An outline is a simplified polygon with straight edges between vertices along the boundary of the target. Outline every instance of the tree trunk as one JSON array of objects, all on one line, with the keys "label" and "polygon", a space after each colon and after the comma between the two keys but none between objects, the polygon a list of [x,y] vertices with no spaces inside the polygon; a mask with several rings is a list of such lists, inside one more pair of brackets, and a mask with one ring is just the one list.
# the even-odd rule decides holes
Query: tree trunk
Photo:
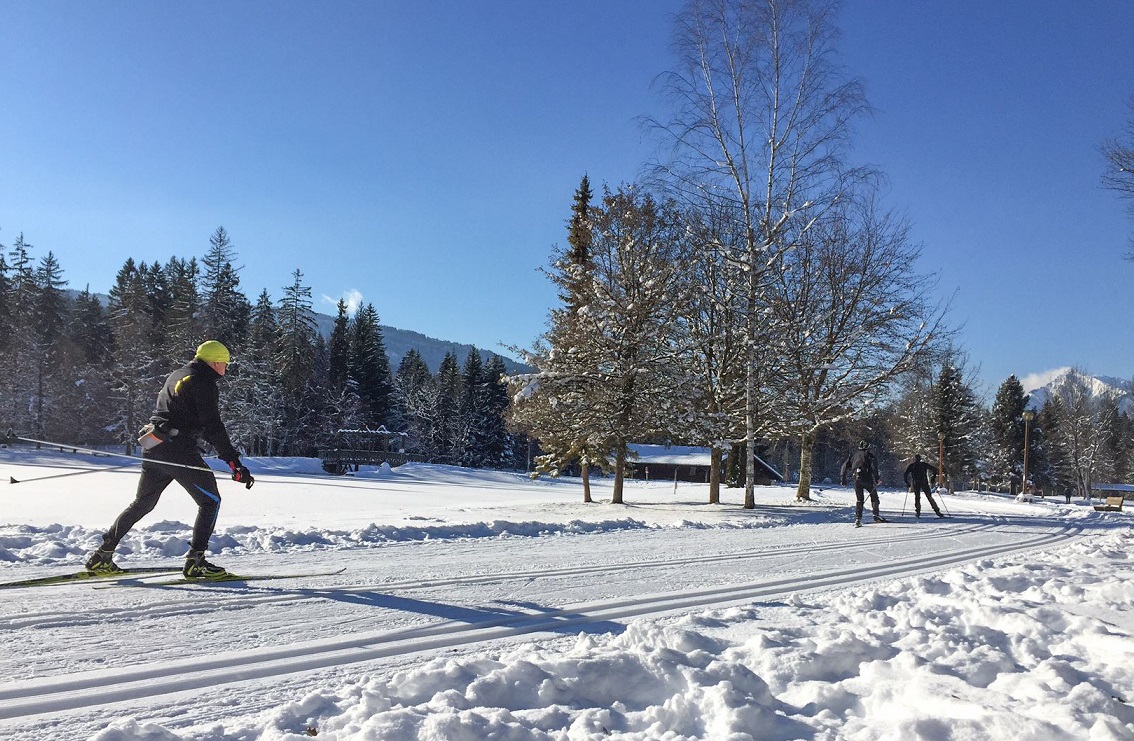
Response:
[{"label": "tree trunk", "polygon": [[749,301],[750,305],[748,328],[748,348],[746,379],[746,428],[744,449],[746,458],[745,465],[745,488],[744,509],[755,509],[754,492],[755,470],[755,430],[756,420],[755,380],[756,374],[755,367],[756,363],[753,336],[753,322],[751,318],[754,313],[754,297],[750,297]]},{"label": "tree trunk", "polygon": [[709,504],[719,504],[720,500],[720,490],[722,455],[722,450],[715,445],[710,448],[710,467],[709,500]]},{"label": "tree trunk", "polygon": [[589,476],[589,465],[585,462],[581,462],[581,474],[583,485],[583,503],[592,503]]},{"label": "tree trunk", "polygon": [[614,484],[613,488],[612,501],[613,504],[623,504],[623,487],[626,458],[626,449],[625,445],[621,445],[616,456]]},{"label": "tree trunk", "polygon": [[810,501],[809,491],[812,474],[813,453],[816,437],[813,432],[802,434],[801,441],[799,482],[797,489],[797,501]]}]

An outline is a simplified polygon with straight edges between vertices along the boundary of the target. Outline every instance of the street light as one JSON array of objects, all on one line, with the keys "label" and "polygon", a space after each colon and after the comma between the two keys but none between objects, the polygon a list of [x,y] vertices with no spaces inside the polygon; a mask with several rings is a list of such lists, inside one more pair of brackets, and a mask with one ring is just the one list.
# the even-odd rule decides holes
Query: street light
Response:
[{"label": "street light", "polygon": [[1023,417],[1025,425],[1025,437],[1023,455],[1023,478],[1021,484],[1021,497],[1027,491],[1028,481],[1028,462],[1029,440],[1030,423],[1034,417],[1034,411],[1026,409],[1023,413]]}]

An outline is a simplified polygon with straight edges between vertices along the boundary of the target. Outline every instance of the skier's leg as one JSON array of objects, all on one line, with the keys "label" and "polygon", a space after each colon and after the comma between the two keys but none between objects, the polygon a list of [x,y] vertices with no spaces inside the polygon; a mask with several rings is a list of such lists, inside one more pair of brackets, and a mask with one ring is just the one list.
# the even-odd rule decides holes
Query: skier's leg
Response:
[{"label": "skier's leg", "polygon": [[927,488],[925,493],[927,498],[935,513],[939,517],[943,517],[942,513],[938,505],[934,499],[929,489]]},{"label": "skier's leg", "polygon": [[[210,472],[191,469],[179,469],[175,477],[178,482],[190,495],[198,506],[198,512],[194,525],[190,550],[203,552],[207,551],[209,540],[214,529],[220,506],[221,500],[215,476]],[[205,462],[197,455],[197,461],[186,464],[205,468]]]},{"label": "skier's leg", "polygon": [[921,506],[921,491],[919,486],[915,486],[913,492],[914,490],[915,508],[915,516],[920,518]]},{"label": "skier's leg", "polygon": [[134,500],[119,516],[110,529],[103,537],[103,543],[99,550],[112,554],[120,541],[139,520],[154,509],[163,491],[173,479],[165,467],[144,461]]},{"label": "skier's leg", "polygon": [[875,518],[879,518],[881,517],[879,509],[880,503],[876,485],[871,484],[869,491],[870,491],[870,497],[873,513]]},{"label": "skier's leg", "polygon": [[861,520],[864,507],[864,491],[863,484],[856,480],[855,485],[856,505],[855,516],[856,522]]}]

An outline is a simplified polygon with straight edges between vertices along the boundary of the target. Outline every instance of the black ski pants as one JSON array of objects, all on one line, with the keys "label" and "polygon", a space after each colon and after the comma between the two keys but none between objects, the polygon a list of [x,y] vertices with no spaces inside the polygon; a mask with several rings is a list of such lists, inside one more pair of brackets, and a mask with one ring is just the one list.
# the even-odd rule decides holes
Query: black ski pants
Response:
[{"label": "black ski pants", "polygon": [[921,494],[924,493],[929,503],[936,514],[940,515],[941,512],[931,493],[931,486],[927,483],[914,483],[913,487],[915,510],[915,515],[920,516],[921,510]]},{"label": "black ski pants", "polygon": [[856,478],[855,483],[856,507],[856,520],[861,520],[865,502],[865,491],[869,491],[873,514],[880,517],[880,503],[875,482],[867,482],[860,479]]},{"label": "black ski pants", "polygon": [[[169,441],[143,453],[142,471],[134,500],[119,516],[103,539],[103,550],[112,551],[137,522],[154,509],[167,486],[175,480],[186,490],[198,505],[198,512],[194,525],[190,549],[200,551],[206,551],[219,511],[221,500],[215,476],[208,468],[194,444],[186,445]],[[162,461],[196,467],[192,469],[153,462]]]}]

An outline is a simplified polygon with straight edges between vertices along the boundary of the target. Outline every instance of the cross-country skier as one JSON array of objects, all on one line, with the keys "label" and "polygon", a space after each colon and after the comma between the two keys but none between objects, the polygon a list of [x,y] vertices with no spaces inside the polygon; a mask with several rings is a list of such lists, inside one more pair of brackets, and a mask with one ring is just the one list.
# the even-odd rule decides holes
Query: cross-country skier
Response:
[{"label": "cross-country skier", "polygon": [[841,470],[841,485],[847,485],[848,474],[853,474],[856,500],[855,526],[860,528],[864,505],[864,490],[870,492],[871,502],[873,513],[873,521],[877,523],[888,522],[880,514],[879,508],[880,504],[877,489],[877,484],[881,483],[875,456],[869,449],[869,443],[864,440],[859,443],[858,448],[843,464]]},{"label": "cross-country skier", "polygon": [[933,497],[931,492],[930,475],[937,477],[938,469],[924,462],[919,454],[915,454],[912,463],[905,469],[904,478],[906,485],[914,495],[915,501],[915,516],[920,518],[921,508],[921,493],[924,492],[936,515],[940,518],[944,517]]},{"label": "cross-country skier", "polygon": [[[144,450],[142,471],[134,501],[123,511],[103,538],[103,544],[86,560],[85,567],[91,572],[110,572],[120,570],[112,560],[113,553],[120,541],[139,520],[154,509],[162,493],[171,482],[177,481],[190,495],[199,507],[183,572],[186,578],[207,578],[225,574],[226,570],[207,561],[204,556],[218,516],[221,499],[214,474],[208,470],[198,447],[202,437],[232,469],[232,479],[251,489],[254,480],[232,444],[219,414],[217,382],[224,376],[230,360],[229,350],[217,340],[209,340],[199,346],[193,360],[167,377],[157,399],[151,422],[144,431],[156,445]],[[164,465],[158,461],[177,465]]]}]

